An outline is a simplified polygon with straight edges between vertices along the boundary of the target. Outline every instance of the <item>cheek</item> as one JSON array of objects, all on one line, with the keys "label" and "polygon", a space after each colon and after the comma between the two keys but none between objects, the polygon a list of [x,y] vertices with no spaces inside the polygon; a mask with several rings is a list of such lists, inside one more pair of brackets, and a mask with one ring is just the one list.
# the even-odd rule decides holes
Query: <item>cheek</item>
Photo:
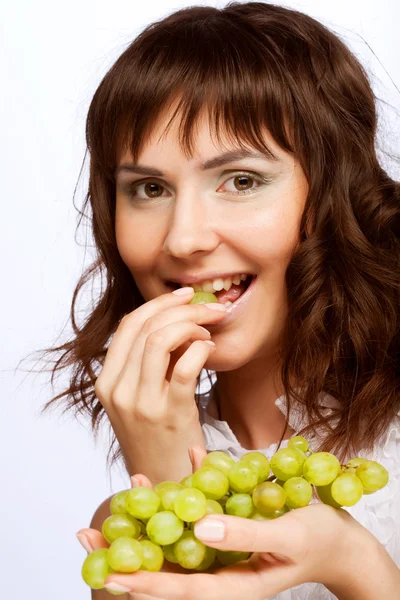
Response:
[{"label": "cheek", "polygon": [[250,258],[256,264],[269,264],[272,268],[279,267],[285,267],[288,263],[299,240],[299,220],[287,209],[280,208],[276,210],[259,210],[247,220],[242,220],[240,230],[240,246],[243,250],[243,254]]},{"label": "cheek", "polygon": [[128,218],[116,220],[116,228],[115,232],[118,251],[123,261],[131,271],[148,271],[152,266],[159,253],[159,248],[160,238],[156,230],[146,225],[141,224],[137,218],[133,219]]}]

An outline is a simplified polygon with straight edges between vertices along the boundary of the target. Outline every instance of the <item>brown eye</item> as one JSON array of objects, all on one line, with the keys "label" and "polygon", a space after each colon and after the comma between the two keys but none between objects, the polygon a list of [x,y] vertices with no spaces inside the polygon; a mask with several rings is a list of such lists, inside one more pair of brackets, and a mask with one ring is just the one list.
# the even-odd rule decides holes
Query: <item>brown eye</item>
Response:
[{"label": "brown eye", "polygon": [[159,183],[145,183],[144,186],[144,190],[146,195],[151,198],[155,198],[160,196],[161,195],[157,189],[158,188],[159,189],[163,187],[158,184]]},{"label": "brown eye", "polygon": [[238,190],[243,192],[243,189],[251,189],[251,183],[250,183],[250,187],[248,182],[246,185],[246,180],[251,182],[255,179],[251,177],[246,175],[239,175],[241,176],[236,176],[234,179],[234,184],[236,187],[236,181],[240,181]]}]

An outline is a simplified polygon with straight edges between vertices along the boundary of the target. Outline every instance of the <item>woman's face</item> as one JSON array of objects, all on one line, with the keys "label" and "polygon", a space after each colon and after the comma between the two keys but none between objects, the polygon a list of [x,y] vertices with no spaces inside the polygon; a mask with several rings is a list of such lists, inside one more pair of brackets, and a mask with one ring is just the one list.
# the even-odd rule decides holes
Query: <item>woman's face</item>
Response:
[{"label": "woman's face", "polygon": [[[274,355],[287,312],[285,272],[299,237],[299,226],[309,188],[303,170],[293,156],[283,152],[266,132],[265,139],[278,160],[273,162],[266,157],[240,159],[203,171],[199,165],[235,147],[223,138],[224,147],[214,146],[206,116],[199,124],[195,157],[188,161],[179,148],[176,121],[165,137],[160,141],[166,122],[162,121],[153,131],[138,160],[138,164],[158,170],[163,174],[150,176],[119,170],[116,181],[116,236],[118,249],[122,259],[129,269],[143,297],[147,301],[167,292],[166,281],[175,280],[173,276],[202,275],[212,271],[257,274],[257,279],[249,301],[237,316],[224,325],[209,327],[217,348],[204,367],[218,371],[227,371],[239,368],[253,360]],[[119,160],[119,166],[132,163],[131,155],[126,154]],[[269,183],[262,182],[261,178],[268,179]],[[237,192],[249,190],[246,195]]]}]

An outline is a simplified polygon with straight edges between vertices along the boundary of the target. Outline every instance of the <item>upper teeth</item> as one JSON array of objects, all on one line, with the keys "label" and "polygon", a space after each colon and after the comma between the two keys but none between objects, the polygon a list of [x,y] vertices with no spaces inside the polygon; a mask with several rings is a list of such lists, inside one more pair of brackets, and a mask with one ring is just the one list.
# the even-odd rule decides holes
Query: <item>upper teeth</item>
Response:
[{"label": "upper teeth", "polygon": [[218,278],[214,280],[209,280],[199,283],[195,284],[191,284],[195,291],[196,292],[200,292],[200,291],[212,293],[215,291],[221,291],[223,288],[226,292],[231,288],[233,284],[238,285],[248,277],[248,274],[237,274],[237,275],[223,279],[222,278]]}]

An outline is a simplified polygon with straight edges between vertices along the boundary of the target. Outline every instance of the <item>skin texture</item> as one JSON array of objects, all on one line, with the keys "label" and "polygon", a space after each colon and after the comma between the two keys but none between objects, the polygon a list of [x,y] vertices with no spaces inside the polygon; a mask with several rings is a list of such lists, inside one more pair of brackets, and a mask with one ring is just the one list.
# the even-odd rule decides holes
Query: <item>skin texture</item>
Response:
[{"label": "skin texture", "polygon": [[[199,123],[194,157],[188,160],[178,146],[178,120],[162,138],[170,113],[165,113],[155,126],[138,159],[139,164],[156,168],[164,172],[164,177],[148,177],[136,174],[125,173],[118,175],[116,198],[116,238],[119,251],[146,301],[166,292],[163,281],[168,275],[202,273],[214,270],[255,273],[258,277],[257,288],[246,310],[230,324],[208,326],[217,349],[208,357],[204,367],[218,372],[217,386],[220,397],[221,418],[227,421],[242,445],[248,449],[266,447],[278,441],[285,424],[285,418],[274,402],[283,392],[278,373],[277,353],[279,336],[287,314],[285,272],[299,237],[299,225],[308,192],[308,186],[304,173],[295,157],[283,152],[265,131],[265,139],[281,161],[273,163],[267,159],[245,159],[207,171],[201,171],[196,167],[200,163],[236,146],[225,137],[221,146],[215,143],[206,116]],[[249,171],[273,179],[269,184],[260,183],[255,179],[237,180],[239,171]],[[128,151],[120,157],[119,164],[133,162]],[[130,197],[126,187],[129,182],[137,184]],[[248,195],[236,195],[243,189],[252,189]],[[286,438],[295,433],[288,428]],[[233,172],[223,174],[228,169]]]}]

